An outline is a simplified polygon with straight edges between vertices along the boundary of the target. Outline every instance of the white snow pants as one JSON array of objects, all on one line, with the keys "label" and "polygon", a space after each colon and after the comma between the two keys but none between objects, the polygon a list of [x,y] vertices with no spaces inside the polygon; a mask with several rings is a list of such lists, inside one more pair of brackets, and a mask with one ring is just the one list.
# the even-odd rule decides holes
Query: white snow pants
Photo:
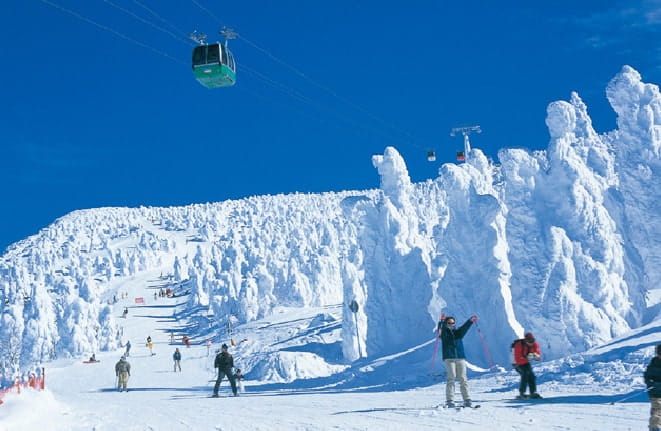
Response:
[{"label": "white snow pants", "polygon": [[460,389],[463,400],[466,401],[470,400],[466,371],[465,359],[445,359],[444,361],[446,369],[446,402],[450,402],[454,400],[455,386],[455,379],[459,381]]}]

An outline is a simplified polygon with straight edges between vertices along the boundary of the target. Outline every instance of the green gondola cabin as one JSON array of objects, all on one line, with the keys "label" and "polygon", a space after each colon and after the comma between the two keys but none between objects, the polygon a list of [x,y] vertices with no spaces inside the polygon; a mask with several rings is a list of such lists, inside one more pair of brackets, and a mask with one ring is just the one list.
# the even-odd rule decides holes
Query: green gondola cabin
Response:
[{"label": "green gondola cabin", "polygon": [[236,65],[232,54],[226,45],[217,43],[213,44],[196,46],[192,55],[192,68],[196,79],[204,86],[208,88],[215,88],[228,87],[234,85],[236,81]]}]

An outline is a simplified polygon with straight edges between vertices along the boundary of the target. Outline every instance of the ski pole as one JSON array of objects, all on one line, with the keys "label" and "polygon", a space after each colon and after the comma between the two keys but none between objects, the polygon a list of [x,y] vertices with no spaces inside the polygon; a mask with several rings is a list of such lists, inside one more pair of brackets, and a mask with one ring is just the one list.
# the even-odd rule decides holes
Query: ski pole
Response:
[{"label": "ski pole", "polygon": [[[442,332],[442,323],[440,329],[441,333],[439,335],[437,332],[436,336],[431,364],[430,375],[433,375],[436,357],[438,348],[439,340],[441,338]],[[440,317],[441,322],[443,322],[445,318],[445,313],[442,313]]]},{"label": "ski pole", "polygon": [[491,357],[485,338],[482,333],[477,322],[477,318],[475,318],[474,323],[476,326],[479,335],[481,339],[486,356],[491,368],[493,368],[494,364]]},{"label": "ski pole", "polygon": [[618,400],[617,400],[610,402],[610,405],[624,401],[634,397],[638,395],[643,391],[647,391],[653,388],[654,387],[653,385],[648,387],[635,391],[631,394]]}]

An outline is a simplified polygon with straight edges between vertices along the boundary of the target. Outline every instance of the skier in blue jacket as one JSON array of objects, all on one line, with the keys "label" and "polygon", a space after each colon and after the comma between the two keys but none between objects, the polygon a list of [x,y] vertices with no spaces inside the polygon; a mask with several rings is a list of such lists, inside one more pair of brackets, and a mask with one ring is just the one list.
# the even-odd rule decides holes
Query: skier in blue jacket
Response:
[{"label": "skier in blue jacket", "polygon": [[181,359],[181,354],[178,348],[176,348],[174,353],[173,354],[174,368],[174,372],[176,372],[178,368],[181,373],[181,367],[180,363]]},{"label": "skier in blue jacket", "polygon": [[446,405],[449,407],[454,407],[455,379],[459,381],[460,389],[465,407],[470,407],[472,404],[470,397],[467,379],[464,348],[462,339],[472,324],[477,321],[477,316],[474,315],[458,328],[455,327],[456,321],[454,317],[450,316],[440,321],[438,325],[438,335],[442,343],[442,355],[446,370],[447,377],[446,386]]}]

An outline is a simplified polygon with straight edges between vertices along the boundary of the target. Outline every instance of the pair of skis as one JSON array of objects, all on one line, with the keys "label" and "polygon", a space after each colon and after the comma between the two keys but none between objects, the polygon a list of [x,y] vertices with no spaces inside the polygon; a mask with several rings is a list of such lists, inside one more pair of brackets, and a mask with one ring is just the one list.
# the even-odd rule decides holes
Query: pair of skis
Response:
[{"label": "pair of skis", "polygon": [[464,409],[472,409],[474,410],[479,408],[482,406],[479,404],[472,404],[471,406],[459,405],[458,405],[439,404],[433,407],[437,409],[452,410],[460,411]]}]

